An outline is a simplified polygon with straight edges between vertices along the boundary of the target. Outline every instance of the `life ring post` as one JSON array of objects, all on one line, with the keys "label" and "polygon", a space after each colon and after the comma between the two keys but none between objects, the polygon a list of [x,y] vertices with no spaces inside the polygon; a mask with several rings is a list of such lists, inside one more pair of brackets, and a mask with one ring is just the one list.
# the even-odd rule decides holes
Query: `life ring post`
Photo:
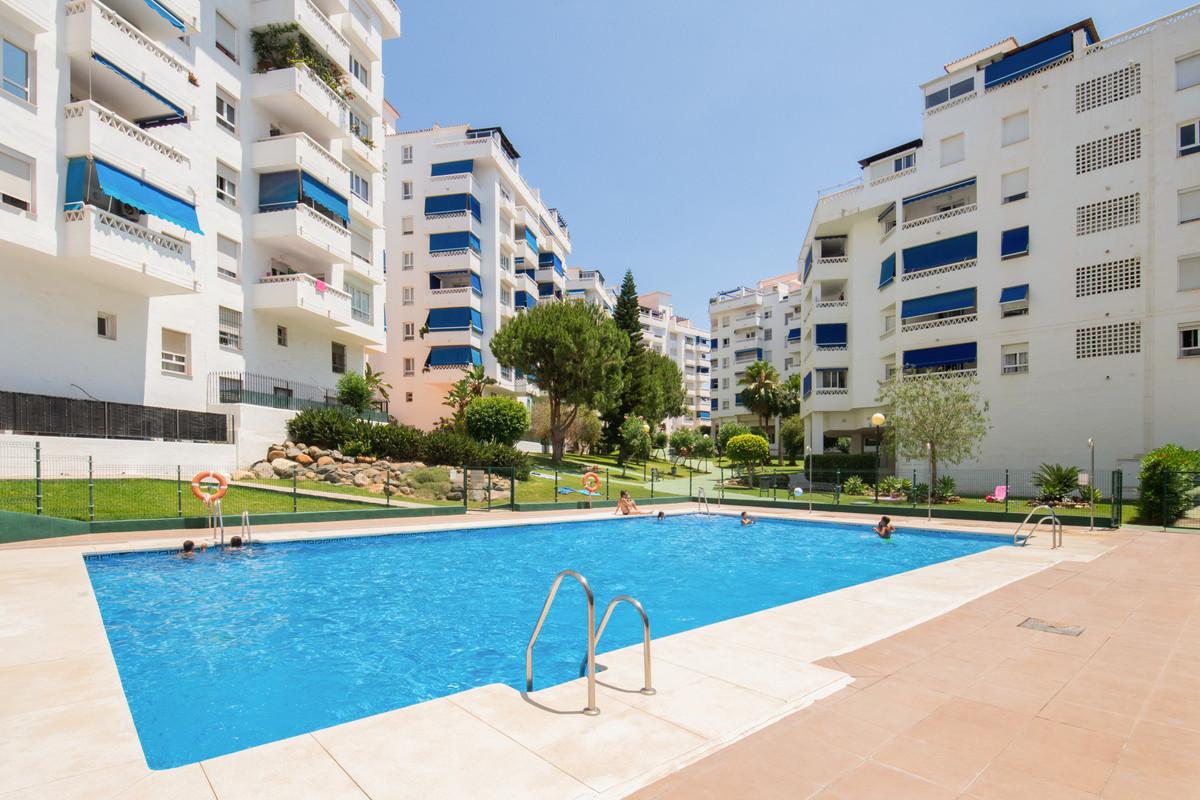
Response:
[{"label": "life ring post", "polygon": [[[228,488],[228,480],[225,475],[218,471],[201,471],[194,476],[191,482],[191,489],[194,496],[204,504],[210,505],[224,497]],[[217,490],[210,494],[204,490],[203,482],[209,480],[217,482]]]},{"label": "life ring post", "polygon": [[593,471],[589,471],[583,475],[581,480],[583,489],[593,495],[598,494],[601,486],[601,480],[599,475]]}]

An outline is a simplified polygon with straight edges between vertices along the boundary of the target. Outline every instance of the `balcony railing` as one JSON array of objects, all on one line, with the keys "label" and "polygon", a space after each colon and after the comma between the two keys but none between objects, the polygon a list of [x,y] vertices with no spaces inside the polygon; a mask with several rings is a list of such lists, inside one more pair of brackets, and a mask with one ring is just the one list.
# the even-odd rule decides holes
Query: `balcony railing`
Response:
[{"label": "balcony railing", "polygon": [[184,410],[135,404],[12,392],[0,392],[0,429],[28,435],[87,437],[118,439],[144,439],[225,443],[230,442],[233,429],[227,414]]},{"label": "balcony railing", "polygon": [[969,259],[963,261],[914,272],[905,272],[900,276],[902,281],[913,280],[974,267],[977,263],[977,259]]},{"label": "balcony railing", "polygon": [[966,205],[914,219],[905,221],[902,226],[906,230],[958,216],[974,212],[978,207],[977,203],[971,203]]},{"label": "balcony railing", "polygon": [[902,322],[901,329],[904,332],[910,332],[943,327],[977,321],[977,313],[972,313],[938,319],[910,323],[906,321]]},{"label": "balcony railing", "polygon": [[[246,404],[286,410],[301,410],[313,408],[331,408],[340,407],[337,390],[298,382],[283,378],[243,372],[213,372],[208,374],[208,403],[213,404]],[[372,408],[362,415],[363,418],[379,421],[387,421],[387,401],[375,400]]]},{"label": "balcony railing", "polygon": [[79,14],[87,13],[90,9],[94,9],[100,20],[108,26],[122,34],[128,44],[135,48],[151,55],[160,67],[186,80],[191,71],[185,63],[163,48],[114,11],[96,0],[76,0],[67,4],[64,10],[64,16],[68,19]]},{"label": "balcony railing", "polygon": [[101,125],[124,137],[127,145],[134,145],[147,148],[160,156],[167,161],[184,169],[190,169],[190,159],[185,153],[150,134],[144,129],[91,100],[83,100],[64,105],[64,119],[68,121],[76,119],[91,118]]}]

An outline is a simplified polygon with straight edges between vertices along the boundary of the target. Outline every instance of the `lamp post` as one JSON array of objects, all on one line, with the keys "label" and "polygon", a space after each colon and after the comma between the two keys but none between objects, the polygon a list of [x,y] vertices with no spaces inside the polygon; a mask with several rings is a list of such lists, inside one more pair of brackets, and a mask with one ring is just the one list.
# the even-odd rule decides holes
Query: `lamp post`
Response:
[{"label": "lamp post", "polygon": [[875,503],[878,504],[880,474],[882,435],[882,428],[886,421],[885,415],[879,412],[877,412],[871,416],[870,421],[876,432],[876,454],[875,487],[874,491]]},{"label": "lamp post", "polygon": [[928,472],[927,495],[927,520],[932,520],[932,491],[933,487],[932,482],[933,469],[932,458],[932,443],[927,441],[927,450],[929,470]]},{"label": "lamp post", "polygon": [[1095,508],[1095,460],[1094,439],[1090,436],[1087,441],[1090,453],[1090,469],[1088,479],[1089,515],[1089,531],[1094,530]]}]

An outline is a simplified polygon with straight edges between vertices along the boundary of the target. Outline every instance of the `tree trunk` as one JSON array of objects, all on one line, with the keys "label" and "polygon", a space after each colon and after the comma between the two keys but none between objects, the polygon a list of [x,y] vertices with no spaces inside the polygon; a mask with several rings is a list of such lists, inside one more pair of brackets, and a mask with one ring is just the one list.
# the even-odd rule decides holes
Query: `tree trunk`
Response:
[{"label": "tree trunk", "polygon": [[929,463],[930,469],[929,486],[929,490],[931,497],[937,482],[937,460],[936,445],[931,445],[929,452]]},{"label": "tree trunk", "polygon": [[550,401],[550,433],[552,453],[552,461],[557,464],[562,462],[564,451],[565,429],[561,416],[561,401],[551,396]]}]

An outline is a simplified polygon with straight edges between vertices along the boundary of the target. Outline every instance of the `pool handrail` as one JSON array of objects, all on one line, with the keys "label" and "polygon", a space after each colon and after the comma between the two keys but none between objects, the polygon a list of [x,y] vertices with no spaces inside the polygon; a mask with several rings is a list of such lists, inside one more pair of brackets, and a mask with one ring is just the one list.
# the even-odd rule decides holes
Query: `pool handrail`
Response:
[{"label": "pool handrail", "polygon": [[653,695],[657,691],[652,687],[651,664],[651,642],[650,625],[647,613],[642,605],[637,599],[627,595],[620,595],[613,598],[607,607],[595,636],[595,643],[597,647],[601,637],[616,606],[623,602],[632,605],[642,618],[643,632],[644,687],[639,690],[642,695]]},{"label": "pool handrail", "polygon": [[586,578],[575,570],[565,569],[558,573],[552,584],[541,612],[527,646],[525,656],[526,692],[533,692],[533,665],[532,658],[533,648],[563,580],[567,576],[574,578],[584,590],[587,608],[587,652],[586,657],[587,695],[587,706],[582,710],[584,714],[592,716],[600,714],[596,704],[595,671],[595,653],[596,639],[594,595]]},{"label": "pool handrail", "polygon": [[[1050,519],[1052,539],[1051,550],[1062,546],[1062,524],[1051,505],[1041,504],[1030,511],[1014,532],[1013,539],[1013,545],[1025,546],[1034,535],[1038,527],[1043,523]],[[1024,539],[1019,538],[1020,532],[1033,516],[1043,509],[1049,512],[1049,516],[1044,516],[1036,522]]]},{"label": "pool handrail", "polygon": [[698,490],[697,499],[697,513],[699,513],[702,506],[704,511],[702,512],[711,517],[711,512],[706,494],[705,489],[701,486]]},{"label": "pool handrail", "polygon": [[245,544],[249,544],[252,538],[249,510],[243,510],[241,518],[241,535]]},{"label": "pool handrail", "polygon": [[208,527],[214,531],[213,538],[217,538],[216,534],[219,529],[219,540],[220,544],[224,545],[225,539],[225,530],[221,503],[221,499],[216,499],[209,503]]}]

